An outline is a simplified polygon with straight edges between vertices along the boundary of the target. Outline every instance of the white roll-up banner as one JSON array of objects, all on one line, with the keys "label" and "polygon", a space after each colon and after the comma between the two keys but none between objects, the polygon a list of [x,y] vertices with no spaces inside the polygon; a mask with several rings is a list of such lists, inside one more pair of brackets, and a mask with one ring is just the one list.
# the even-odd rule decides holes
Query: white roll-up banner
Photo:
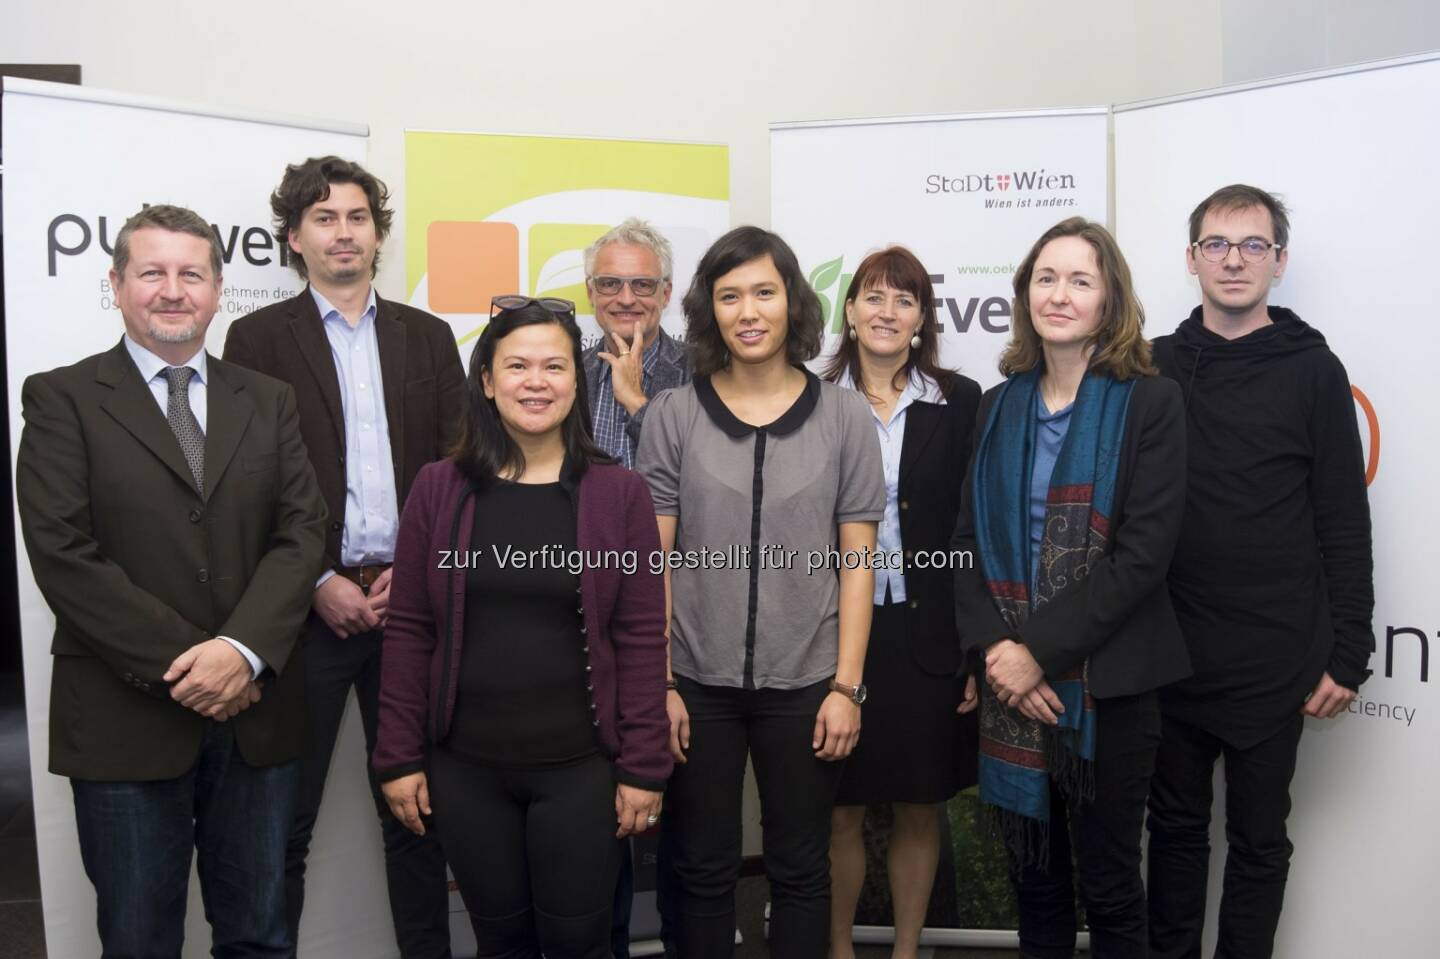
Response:
[{"label": "white roll-up banner", "polygon": [[859,263],[870,252],[897,242],[914,252],[932,275],[942,336],[942,360],[988,387],[1000,379],[994,363],[1008,338],[1014,270],[1038,235],[1058,221],[1074,214],[1105,222],[1108,202],[1107,109],[772,124],[771,130],[772,228],[791,244],[827,311],[827,333],[842,332],[844,293]]},{"label": "white roll-up banner", "polygon": [[[225,252],[223,307],[207,335],[211,353],[219,353],[230,319],[291,295],[303,285],[288,264],[288,251],[270,235],[268,197],[288,164],[327,153],[364,161],[368,131],[364,126],[225,112],[192,104],[151,100],[86,88],[5,78],[3,100],[5,283],[11,452],[12,463],[22,429],[20,388],[27,375],[70,363],[116,345],[123,332],[122,320],[106,280],[112,242],[125,219],[146,204],[171,203],[190,207],[214,224]],[[306,915],[300,952],[318,956],[379,957],[393,955],[394,942],[386,896],[378,822],[366,781],[363,737],[353,703],[337,748],[309,863]],[[19,600],[38,856],[48,952],[57,957],[98,955],[94,892],[82,869],[69,782],[47,772],[52,614],[34,584],[25,550],[17,549]],[[185,956],[208,956],[210,937],[197,891],[192,881]]]},{"label": "white roll-up banner", "polygon": [[[771,127],[772,228],[791,244],[827,312],[827,356],[843,327],[843,296],[860,261],[869,253],[890,244],[903,244],[917,255],[930,273],[942,332],[942,362],[989,386],[1000,380],[996,360],[1009,338],[1014,272],[1039,235],[1067,216],[1108,219],[1108,108],[776,124]],[[1014,929],[1014,912],[1003,853],[977,818],[977,800],[972,788],[948,804],[942,851],[923,943],[995,946],[998,935],[993,930]],[[857,941],[885,941],[892,920],[888,889],[882,867],[889,823],[888,809],[871,809],[866,826],[870,868],[857,916]],[[1014,944],[1013,933],[999,934],[997,942]]]},{"label": "white roll-up banner", "polygon": [[[1375,652],[1371,676],[1347,714],[1330,721],[1305,721],[1288,830],[1295,848],[1275,955],[1282,958],[1434,955],[1436,886],[1440,883],[1440,820],[1435,816],[1440,787],[1440,713],[1430,669],[1430,642],[1440,628],[1440,593],[1431,581],[1440,525],[1430,507],[1436,428],[1420,396],[1435,374],[1440,310],[1432,290],[1440,196],[1435,184],[1440,138],[1440,58],[1430,55],[1114,108],[1115,225],[1147,312],[1150,336],[1171,332],[1199,301],[1199,288],[1185,267],[1188,217],[1198,203],[1220,186],[1245,182],[1279,194],[1291,210],[1289,265],[1270,297],[1321,331],[1350,374],[1366,454],[1375,561]],[[1224,853],[1222,776],[1217,777],[1207,956],[1212,946]]]}]

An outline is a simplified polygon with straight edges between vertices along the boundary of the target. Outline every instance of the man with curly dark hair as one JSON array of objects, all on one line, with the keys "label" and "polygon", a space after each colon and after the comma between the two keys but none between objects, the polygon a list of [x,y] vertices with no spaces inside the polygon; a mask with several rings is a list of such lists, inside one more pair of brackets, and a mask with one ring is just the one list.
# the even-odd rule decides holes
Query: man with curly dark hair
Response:
[{"label": "man with curly dark hair", "polygon": [[[224,358],[291,383],[297,395],[302,433],[330,512],[324,570],[316,583],[303,647],[308,705],[307,737],[296,816],[286,856],[287,919],[296,942],[303,903],[305,863],[332,754],[351,686],[356,692],[369,752],[373,749],[379,693],[381,640],[387,614],[392,563],[400,512],[417,471],[446,452],[456,433],[465,393],[464,377],[453,333],[444,321],[420,310],[380,298],[371,285],[392,218],[386,185],[355,162],[331,156],[290,165],[271,197],[275,236],[292,251],[291,264],[309,286],[297,296],[261,309],[233,323],[227,336]],[[392,817],[372,777],[371,784],[384,837],[387,881],[398,946],[406,959],[449,957],[447,880],[442,852],[433,835],[417,836]]]}]

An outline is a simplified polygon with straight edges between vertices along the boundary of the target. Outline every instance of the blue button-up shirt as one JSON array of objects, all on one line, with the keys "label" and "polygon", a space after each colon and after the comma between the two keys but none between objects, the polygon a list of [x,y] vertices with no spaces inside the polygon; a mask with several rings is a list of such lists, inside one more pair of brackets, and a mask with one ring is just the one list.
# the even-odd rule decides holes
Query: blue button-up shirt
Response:
[{"label": "blue button-up shirt", "polygon": [[[598,388],[594,391],[596,399],[592,413],[594,437],[598,445],[628,468],[633,468],[635,451],[626,427],[630,418],[629,413],[614,397],[611,365],[602,360],[596,368],[598,373]],[[648,398],[653,388],[653,374],[660,360],[665,337],[658,336],[642,353],[642,388]],[[600,348],[608,350],[612,347],[603,339]]]},{"label": "blue button-up shirt", "polygon": [[1030,479],[1029,523],[1032,573],[1032,597],[1037,593],[1033,588],[1037,578],[1044,532],[1046,509],[1053,470],[1068,432],[1074,402],[1052,413],[1046,405],[1041,391],[1036,389],[1036,425],[1034,453]]},{"label": "blue button-up shirt", "polygon": [[[943,405],[946,401],[937,383],[913,370],[911,376],[895,405],[887,422],[881,420],[879,412],[872,404],[870,408],[880,442],[886,495],[885,512],[877,531],[877,550],[886,554],[885,569],[875,569],[874,605],[882,605],[888,602],[899,603],[907,601],[902,561],[903,552],[898,505],[898,481],[908,407],[914,402],[920,401]],[[855,385],[848,375],[842,375],[836,384],[854,390]]]},{"label": "blue button-up shirt", "polygon": [[[364,312],[354,327],[326,298],[311,286],[310,291],[319,309],[339,380],[345,431],[347,496],[340,559],[348,567],[392,562],[398,523],[397,495],[375,324],[377,311],[375,291],[371,287]],[[403,389],[403,384],[395,383],[390,389]]]}]

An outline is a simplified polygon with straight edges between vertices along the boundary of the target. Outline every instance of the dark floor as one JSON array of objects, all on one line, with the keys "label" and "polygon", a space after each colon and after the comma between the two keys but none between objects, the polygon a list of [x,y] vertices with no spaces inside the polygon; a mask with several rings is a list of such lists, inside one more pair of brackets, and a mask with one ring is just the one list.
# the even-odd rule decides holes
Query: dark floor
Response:
[{"label": "dark floor", "polygon": [[[19,673],[0,673],[0,953],[9,959],[42,959],[46,956],[37,867],[33,811],[22,680]],[[752,877],[741,881],[738,899],[739,928],[745,943],[736,950],[736,959],[765,959],[771,955],[762,935],[763,913],[769,890],[763,877]],[[1009,950],[933,948],[921,948],[921,959],[1015,959],[1019,953]],[[889,946],[857,946],[857,959],[889,959]]]},{"label": "dark floor", "polygon": [[36,858],[36,848],[22,680],[18,672],[0,673],[0,952],[14,959],[44,959],[46,954]]}]

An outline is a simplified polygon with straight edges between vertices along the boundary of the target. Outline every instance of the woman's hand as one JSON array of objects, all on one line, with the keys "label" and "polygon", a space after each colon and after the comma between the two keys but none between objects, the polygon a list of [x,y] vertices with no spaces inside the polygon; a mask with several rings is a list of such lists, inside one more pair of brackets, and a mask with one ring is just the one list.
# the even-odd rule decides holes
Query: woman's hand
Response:
[{"label": "woman's hand", "polygon": [[1019,700],[1015,707],[1025,716],[1048,725],[1058,725],[1058,716],[1065,712],[1062,702],[1046,681],[1042,680],[1037,686]]},{"label": "woman's hand", "polygon": [[688,711],[682,698],[677,690],[670,689],[666,695],[666,710],[670,725],[669,745],[672,756],[677,763],[683,763],[687,761],[684,751],[688,749],[690,744],[690,724]]},{"label": "woman's hand", "polygon": [[658,822],[662,803],[662,793],[638,788],[621,783],[616,786],[615,807],[618,821],[617,838],[643,833],[651,828]]},{"label": "woman's hand", "polygon": [[986,677],[1000,702],[1008,706],[1018,707],[1021,700],[1044,679],[1043,671],[1031,654],[1024,646],[1006,638],[992,645],[986,654]]},{"label": "woman's hand", "polygon": [[381,789],[392,814],[414,833],[423,836],[426,831],[420,815],[430,815],[432,811],[428,791],[427,778],[425,772],[416,772],[381,784]]},{"label": "woman's hand", "polygon": [[816,758],[827,761],[837,761],[846,758],[853,750],[858,741],[861,725],[861,709],[847,695],[833,691],[826,696],[817,714],[812,743]]},{"label": "woman's hand", "polygon": [[979,705],[978,691],[975,676],[972,672],[966,679],[962,701],[957,708],[957,713],[963,715],[974,711]]}]

